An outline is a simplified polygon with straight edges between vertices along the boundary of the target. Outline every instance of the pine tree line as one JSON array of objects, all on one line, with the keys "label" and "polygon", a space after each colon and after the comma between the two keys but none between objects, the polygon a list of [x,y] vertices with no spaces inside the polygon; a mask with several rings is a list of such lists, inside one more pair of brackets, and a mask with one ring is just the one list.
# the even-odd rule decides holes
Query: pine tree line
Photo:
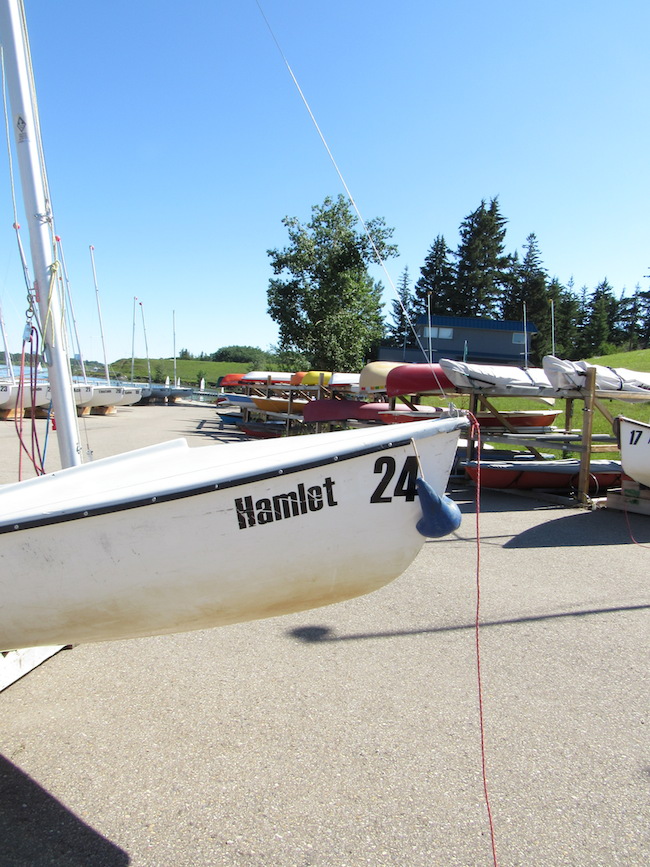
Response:
[{"label": "pine tree line", "polygon": [[531,363],[540,364],[544,355],[552,351],[554,333],[556,355],[570,360],[603,355],[616,350],[631,350],[650,347],[650,291],[642,291],[638,284],[632,295],[626,298],[624,289],[618,298],[606,278],[590,292],[586,286],[576,293],[572,281],[565,287],[556,277],[550,278],[544,266],[535,233],[528,234],[523,257],[505,252],[506,219],[501,215],[497,197],[486,204],[485,200],[460,223],[458,249],[453,253],[442,235],[436,236],[412,290],[408,267],[404,269],[397,286],[398,299],[392,301],[392,322],[386,327],[390,345],[411,347],[417,345],[410,324],[423,314],[514,320],[522,320],[524,303],[527,317],[538,329],[530,356]]}]

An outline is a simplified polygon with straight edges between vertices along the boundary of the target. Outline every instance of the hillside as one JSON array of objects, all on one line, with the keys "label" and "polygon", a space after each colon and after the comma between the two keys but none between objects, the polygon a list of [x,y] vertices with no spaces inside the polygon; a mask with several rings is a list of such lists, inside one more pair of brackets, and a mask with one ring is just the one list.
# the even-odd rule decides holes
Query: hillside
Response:
[{"label": "hillside", "polygon": [[[228,373],[236,373],[245,372],[250,369],[251,365],[193,359],[176,359],[176,375],[181,379],[181,384],[191,386],[197,385],[202,376],[206,380],[206,386],[214,387],[220,377]],[[136,358],[134,362],[134,377],[136,381],[148,381],[149,376],[148,371],[150,365],[151,375],[154,382],[164,382],[168,375],[172,380],[174,373],[174,360],[170,358],[150,359],[149,366],[146,359]],[[128,358],[115,361],[109,365],[112,377],[118,377],[127,381],[131,379],[131,370],[132,360]]]}]

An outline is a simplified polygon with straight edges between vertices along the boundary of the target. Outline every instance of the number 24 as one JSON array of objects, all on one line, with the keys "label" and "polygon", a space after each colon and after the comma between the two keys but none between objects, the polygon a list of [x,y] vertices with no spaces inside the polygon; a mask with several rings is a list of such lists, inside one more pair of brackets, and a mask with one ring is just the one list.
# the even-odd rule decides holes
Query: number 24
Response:
[{"label": "number 24", "polygon": [[385,495],[386,490],[394,476],[396,472],[396,462],[393,456],[387,455],[376,459],[374,470],[376,474],[383,473],[382,477],[370,499],[371,503],[390,503],[394,497],[404,497],[408,502],[412,502],[417,495],[416,481],[418,473],[418,462],[415,456],[407,457],[397,479],[393,492],[393,496]]}]

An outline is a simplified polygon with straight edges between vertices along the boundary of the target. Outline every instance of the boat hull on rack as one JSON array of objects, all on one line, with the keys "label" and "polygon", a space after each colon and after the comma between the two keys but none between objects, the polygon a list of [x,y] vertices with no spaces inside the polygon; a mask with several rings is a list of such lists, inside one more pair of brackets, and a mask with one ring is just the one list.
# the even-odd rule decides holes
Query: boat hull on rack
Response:
[{"label": "boat hull on rack", "polygon": [[[383,427],[260,442],[190,448],[180,440],[53,473],[0,489],[0,648],[91,642],[193,630],[284,614],[333,603],[373,591],[399,576],[415,557],[424,541],[415,526],[423,514],[414,481],[418,472],[440,496],[445,490],[464,420],[451,419],[390,429]],[[222,556],[236,545],[237,557]]]},{"label": "boat hull on rack", "polygon": [[639,483],[650,487],[650,424],[621,416],[616,419],[616,428],[621,454],[621,461],[625,474]]},{"label": "boat hull on rack", "polygon": [[[534,461],[530,460],[508,461],[489,461],[480,463],[480,482],[483,487],[502,489],[548,489],[569,490],[578,486],[580,467],[580,460],[569,459],[561,460]],[[589,489],[592,494],[621,484],[621,466],[617,461],[597,460],[590,462],[590,477]],[[478,462],[472,461],[464,464],[467,473],[475,483],[479,478],[479,467]]]}]

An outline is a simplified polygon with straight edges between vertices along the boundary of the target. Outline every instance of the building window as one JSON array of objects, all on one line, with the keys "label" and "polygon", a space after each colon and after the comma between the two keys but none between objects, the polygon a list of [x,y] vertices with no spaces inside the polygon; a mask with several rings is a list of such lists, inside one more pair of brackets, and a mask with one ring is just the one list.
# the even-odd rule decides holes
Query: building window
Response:
[{"label": "building window", "polygon": [[424,327],[424,338],[427,339],[431,338],[444,339],[453,339],[453,328],[447,327]]},{"label": "building window", "polygon": [[512,342],[515,344],[519,344],[523,345],[526,341],[526,336],[524,332],[514,332],[512,338]]}]

